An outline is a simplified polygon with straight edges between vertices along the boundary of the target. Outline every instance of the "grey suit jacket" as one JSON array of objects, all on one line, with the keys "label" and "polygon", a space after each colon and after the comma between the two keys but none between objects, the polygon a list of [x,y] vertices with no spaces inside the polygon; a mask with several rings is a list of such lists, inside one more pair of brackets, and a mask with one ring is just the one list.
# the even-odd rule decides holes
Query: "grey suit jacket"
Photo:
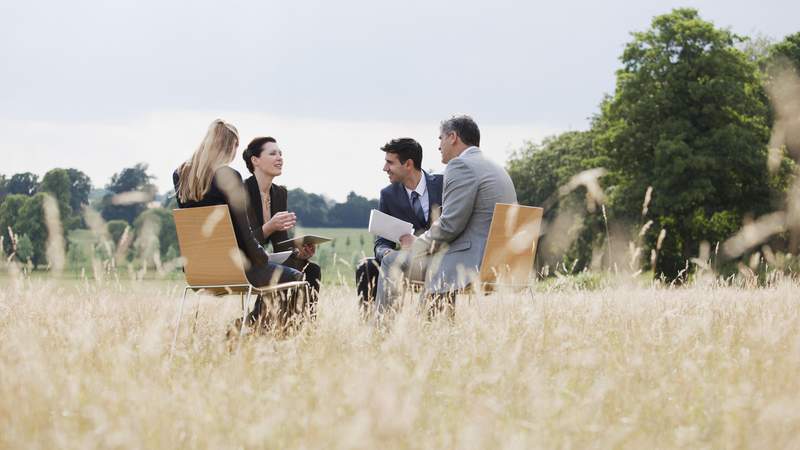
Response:
[{"label": "grey suit jacket", "polygon": [[464,288],[477,276],[485,247],[494,209],[496,203],[516,203],[517,199],[512,180],[504,168],[486,158],[478,147],[471,147],[448,163],[444,173],[444,180],[441,217],[415,242],[413,250],[415,254],[425,253],[432,256],[426,277],[426,293],[441,293]]}]

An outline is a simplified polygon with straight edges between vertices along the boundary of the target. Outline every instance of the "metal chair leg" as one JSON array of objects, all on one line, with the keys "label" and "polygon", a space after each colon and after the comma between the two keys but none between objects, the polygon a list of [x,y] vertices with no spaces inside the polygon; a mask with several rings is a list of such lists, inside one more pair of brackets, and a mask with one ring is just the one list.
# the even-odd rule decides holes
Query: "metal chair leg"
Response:
[{"label": "metal chair leg", "polygon": [[190,289],[188,285],[184,290],[178,313],[176,320],[175,331],[171,347],[169,361],[172,359],[176,345],[177,339],[179,333],[179,329],[183,311],[184,305],[188,290]]},{"label": "metal chair leg", "polygon": [[252,286],[248,286],[247,296],[243,304],[243,313],[239,336],[239,342],[241,342],[241,339],[244,333],[245,323],[246,325],[247,311],[246,306],[248,305],[251,297],[252,291]]}]

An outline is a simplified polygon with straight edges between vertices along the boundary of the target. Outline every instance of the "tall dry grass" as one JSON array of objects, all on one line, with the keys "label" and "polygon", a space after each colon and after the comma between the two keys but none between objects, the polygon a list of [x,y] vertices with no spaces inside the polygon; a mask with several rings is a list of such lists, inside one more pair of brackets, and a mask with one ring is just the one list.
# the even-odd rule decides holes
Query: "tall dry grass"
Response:
[{"label": "tall dry grass", "polygon": [[454,323],[420,321],[411,307],[403,310],[387,333],[361,323],[353,290],[327,287],[322,294],[318,321],[287,340],[265,336],[246,339],[238,351],[230,351],[223,334],[239,311],[239,300],[194,297],[185,315],[177,350],[170,366],[168,355],[180,286],[163,282],[88,281],[72,283],[18,276],[5,279],[0,295],[0,448],[702,448],[800,448],[800,283],[788,279],[758,291],[713,284],[676,288],[622,284],[595,291],[568,289],[538,292],[536,299],[510,294],[490,296],[469,304],[460,298]]}]

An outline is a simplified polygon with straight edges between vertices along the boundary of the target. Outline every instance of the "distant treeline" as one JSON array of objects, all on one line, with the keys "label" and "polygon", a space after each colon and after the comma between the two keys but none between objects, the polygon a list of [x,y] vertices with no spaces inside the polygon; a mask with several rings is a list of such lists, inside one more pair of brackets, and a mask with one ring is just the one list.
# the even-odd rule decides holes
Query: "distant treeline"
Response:
[{"label": "distant treeline", "polygon": [[288,190],[288,197],[289,210],[296,213],[300,225],[307,227],[364,228],[368,225],[370,210],[378,208],[378,200],[366,198],[358,195],[354,192],[350,192],[345,202],[337,203],[327,199],[317,194],[307,193],[300,188]]},{"label": "distant treeline", "polygon": [[[72,267],[90,266],[93,257],[104,260],[116,259],[117,265],[134,262],[151,264],[154,260],[168,261],[177,257],[179,253],[174,222],[170,210],[177,206],[173,191],[160,196],[152,182],[155,177],[148,172],[148,164],[140,163],[117,172],[101,190],[93,188],[90,178],[80,170],[59,168],[48,171],[41,179],[35,174],[27,172],[8,176],[0,175],[0,245],[6,258],[12,254],[15,260],[35,266],[47,265],[46,245],[48,238],[45,216],[45,196],[51,196],[58,206],[58,215],[67,247],[67,264]],[[317,194],[307,193],[301,189],[289,190],[289,209],[297,214],[299,225],[307,227],[332,227],[363,228],[367,227],[370,209],[377,208],[377,200],[371,200],[351,192],[345,202],[339,203]]]}]

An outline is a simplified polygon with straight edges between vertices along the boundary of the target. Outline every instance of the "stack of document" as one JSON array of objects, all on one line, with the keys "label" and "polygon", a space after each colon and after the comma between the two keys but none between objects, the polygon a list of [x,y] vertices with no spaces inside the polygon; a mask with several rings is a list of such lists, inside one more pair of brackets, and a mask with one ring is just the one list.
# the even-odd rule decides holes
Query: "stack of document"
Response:
[{"label": "stack of document", "polygon": [[371,210],[368,231],[372,234],[390,240],[396,243],[400,243],[400,237],[407,234],[414,235],[414,229],[411,223],[401,220],[377,210]]}]

